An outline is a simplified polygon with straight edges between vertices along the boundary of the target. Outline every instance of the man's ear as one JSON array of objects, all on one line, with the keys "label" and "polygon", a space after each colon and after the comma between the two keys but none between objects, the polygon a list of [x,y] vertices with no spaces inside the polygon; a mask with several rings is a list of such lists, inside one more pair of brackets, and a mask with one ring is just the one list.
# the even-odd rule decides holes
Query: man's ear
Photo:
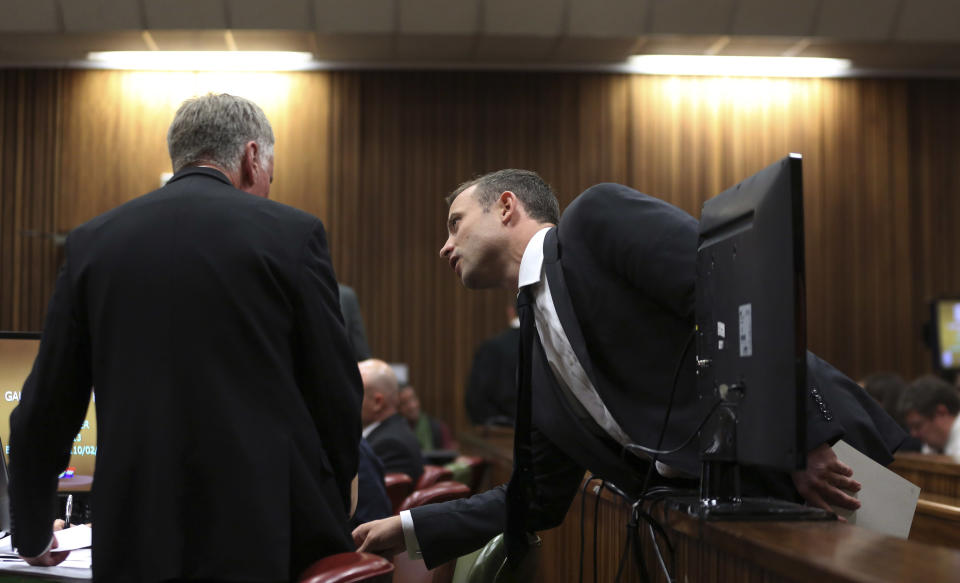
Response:
[{"label": "man's ear", "polygon": [[941,403],[942,404],[937,404],[934,413],[933,417],[941,416],[945,415],[949,415],[949,412],[945,405]]},{"label": "man's ear", "polygon": [[504,224],[508,224],[518,212],[519,208],[519,201],[516,196],[512,191],[504,191],[500,196],[497,202],[501,221]]},{"label": "man's ear", "polygon": [[245,145],[241,161],[240,176],[242,184],[242,188],[255,184],[257,173],[261,171],[259,163],[260,150],[258,144],[254,141],[248,141]]}]

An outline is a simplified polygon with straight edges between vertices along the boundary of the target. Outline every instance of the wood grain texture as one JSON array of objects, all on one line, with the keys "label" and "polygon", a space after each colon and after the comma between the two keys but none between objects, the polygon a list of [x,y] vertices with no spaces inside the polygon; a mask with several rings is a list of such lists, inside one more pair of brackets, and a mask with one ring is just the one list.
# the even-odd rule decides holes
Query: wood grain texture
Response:
[{"label": "wood grain texture", "polygon": [[[659,542],[664,559],[676,581],[745,582],[840,582],[853,583],[933,581],[953,581],[960,564],[960,552],[937,544],[923,544],[887,536],[855,526],[834,522],[701,522],[674,511],[664,517],[662,504],[651,511],[664,524],[674,551],[672,563],[666,544]],[[580,530],[584,530],[583,580],[590,583],[614,581],[625,544],[631,505],[605,490],[598,494],[593,481],[586,491],[578,494],[563,525],[541,534],[543,541],[538,581],[577,581],[580,570]],[[658,565],[649,534],[643,528],[642,545],[646,570],[654,582],[667,581]],[[635,556],[628,556],[621,581],[642,581]],[[595,528],[597,540],[597,578],[593,576]]]},{"label": "wood grain texture", "polygon": [[960,463],[955,459],[949,456],[939,455],[930,455],[910,452],[896,453],[894,461],[890,464],[889,469],[920,487],[923,494],[928,495],[936,495],[960,499]]},{"label": "wood grain texture", "polygon": [[931,296],[960,292],[960,231],[952,226],[960,212],[956,167],[960,166],[960,82],[918,80],[834,80],[678,78],[575,73],[335,72],[237,74],[79,71],[0,71],[2,140],[2,243],[0,329],[39,328],[56,271],[57,249],[36,250],[17,225],[51,222],[46,230],[64,232],[94,216],[158,186],[161,172],[169,171],[164,134],[178,104],[191,94],[226,90],[251,97],[265,108],[277,135],[274,199],[319,215],[325,221],[338,278],[358,292],[373,353],[389,361],[407,362],[425,409],[465,429],[464,385],[476,344],[505,327],[504,306],[511,301],[509,292],[464,290],[437,255],[444,238],[445,193],[476,174],[505,167],[524,167],[539,171],[556,189],[563,207],[585,188],[600,181],[619,181],[668,200],[697,217],[703,201],[792,151],[804,153],[809,347],[856,379],[883,368],[910,377],[929,370],[930,357],[919,336]]}]

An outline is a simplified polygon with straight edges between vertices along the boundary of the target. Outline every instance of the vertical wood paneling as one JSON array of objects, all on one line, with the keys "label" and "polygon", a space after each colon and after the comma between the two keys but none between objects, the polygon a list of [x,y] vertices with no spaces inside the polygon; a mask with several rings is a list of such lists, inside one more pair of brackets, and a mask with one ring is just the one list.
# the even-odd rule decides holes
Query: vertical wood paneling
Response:
[{"label": "vertical wood paneling", "polygon": [[58,249],[55,243],[56,215],[55,198],[59,187],[57,171],[61,141],[59,126],[61,101],[61,73],[54,71],[0,71],[0,226],[0,329],[17,330],[41,330],[46,305],[53,287],[58,261]]},{"label": "vertical wood paneling", "polygon": [[585,188],[599,181],[618,181],[663,198],[697,217],[703,201],[792,151],[804,154],[809,343],[811,348],[856,378],[878,369],[893,369],[908,377],[929,369],[929,355],[918,335],[930,296],[960,292],[960,270],[957,265],[960,167],[960,86],[957,82],[848,80],[744,80],[587,74],[388,72],[325,72],[278,74],[142,73],[91,71],[30,72],[0,71],[0,186],[0,295],[0,328],[39,328],[59,258],[48,239],[22,237],[21,230],[62,231],[158,186],[160,172],[169,171],[164,134],[178,104],[188,96],[213,90],[244,94],[264,106],[277,134],[274,198],[323,217],[339,279],[358,290],[373,352],[387,360],[407,363],[426,409],[462,427],[464,385],[476,343],[504,328],[508,291],[465,291],[437,254],[444,239],[445,193],[473,175],[507,166],[537,169],[556,189],[563,207]]}]

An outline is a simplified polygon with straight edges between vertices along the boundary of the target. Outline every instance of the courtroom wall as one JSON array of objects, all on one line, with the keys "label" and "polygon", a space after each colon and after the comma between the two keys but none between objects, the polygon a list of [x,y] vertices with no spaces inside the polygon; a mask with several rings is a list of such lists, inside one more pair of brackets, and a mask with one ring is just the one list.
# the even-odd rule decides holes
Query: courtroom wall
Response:
[{"label": "courtroom wall", "polygon": [[464,383],[476,343],[504,327],[506,292],[466,292],[437,254],[445,238],[443,196],[460,182],[476,174],[506,166],[536,169],[556,188],[564,206],[586,187],[601,181],[622,182],[672,202],[697,217],[702,201],[792,151],[804,154],[809,347],[856,378],[882,368],[910,377],[928,370],[930,358],[919,337],[927,300],[937,294],[960,293],[960,235],[954,225],[960,215],[960,112],[960,83],[952,81],[668,78],[635,75],[570,73],[338,72],[232,74],[0,70],[0,329],[39,330],[63,251],[54,236],[158,185],[161,173],[169,170],[164,133],[178,104],[187,96],[212,90],[236,92],[261,103],[274,125],[277,141],[273,199],[317,214],[326,222],[337,276],[359,292],[371,348],[383,359],[408,363],[425,408],[462,426]]}]

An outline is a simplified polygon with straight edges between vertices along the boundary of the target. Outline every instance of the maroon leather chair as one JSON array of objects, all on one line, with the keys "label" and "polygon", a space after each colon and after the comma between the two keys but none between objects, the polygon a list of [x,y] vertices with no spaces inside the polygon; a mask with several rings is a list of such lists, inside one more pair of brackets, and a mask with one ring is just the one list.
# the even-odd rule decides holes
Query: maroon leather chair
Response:
[{"label": "maroon leather chair", "polygon": [[428,464],[424,466],[424,471],[417,482],[415,490],[420,490],[428,487],[440,482],[449,481],[453,479],[453,472],[450,470],[441,466],[431,465]]},{"label": "maroon leather chair", "polygon": [[398,512],[427,504],[446,501],[468,497],[470,494],[470,488],[464,484],[458,482],[448,481],[444,481],[425,488],[416,490],[405,499],[399,508]]},{"label": "maroon leather chair", "polygon": [[380,583],[391,583],[394,565],[388,560],[373,554],[357,552],[345,552],[326,557],[317,561],[302,573],[297,583],[357,583],[361,582]]},{"label": "maroon leather chair", "polygon": [[397,514],[401,505],[408,495],[412,493],[414,489],[414,485],[411,477],[404,473],[386,473],[384,477],[385,488],[391,503],[393,513]]}]

